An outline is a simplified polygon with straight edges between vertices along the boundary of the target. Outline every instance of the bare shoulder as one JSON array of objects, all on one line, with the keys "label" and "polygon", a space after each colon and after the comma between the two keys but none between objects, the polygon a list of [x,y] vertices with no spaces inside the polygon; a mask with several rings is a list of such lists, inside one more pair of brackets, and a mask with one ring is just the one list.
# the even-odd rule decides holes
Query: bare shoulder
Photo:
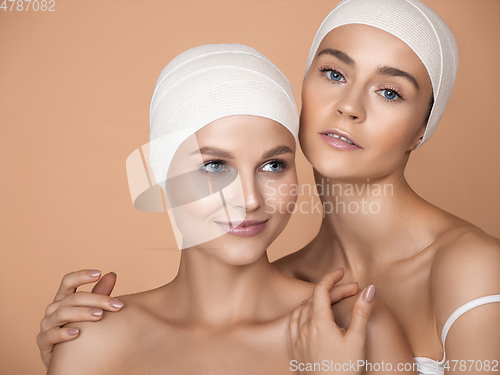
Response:
[{"label": "bare shoulder", "polygon": [[446,318],[461,305],[477,298],[493,294],[500,294],[500,240],[487,234],[473,225],[465,225],[446,231],[436,243],[437,247],[431,269],[430,281],[431,293],[436,311],[436,315],[438,326],[442,326]]},{"label": "bare shoulder", "polygon": [[79,328],[80,334],[76,339],[58,344],[55,346],[47,375],[71,374],[76,375],[82,374],[111,375],[121,373],[120,366],[124,358],[130,350],[130,343],[135,331],[133,322],[143,313],[140,302],[142,296],[132,295],[117,296],[117,298],[125,304],[119,312],[111,312],[105,311],[102,319],[96,322],[77,322],[71,323],[71,327]]},{"label": "bare shoulder", "polygon": [[[493,281],[490,277],[498,276],[500,269],[500,240],[487,234],[478,228],[471,225],[469,226],[459,227],[444,233],[436,243],[437,247],[431,270],[431,286],[439,288],[440,283],[449,280],[452,282],[459,282],[459,286],[464,283],[459,280],[475,281],[472,289],[476,289],[482,281],[488,280]],[[466,290],[460,290],[461,295],[471,288],[466,288]],[[500,284],[496,284],[497,289]],[[496,292],[492,288],[491,292]]]},{"label": "bare shoulder", "polygon": [[313,256],[311,250],[314,244],[314,240],[302,248],[281,258],[278,259],[272,263],[281,273],[294,278],[310,282],[318,282],[319,280],[315,280],[314,275],[318,274],[318,263],[317,257]]}]

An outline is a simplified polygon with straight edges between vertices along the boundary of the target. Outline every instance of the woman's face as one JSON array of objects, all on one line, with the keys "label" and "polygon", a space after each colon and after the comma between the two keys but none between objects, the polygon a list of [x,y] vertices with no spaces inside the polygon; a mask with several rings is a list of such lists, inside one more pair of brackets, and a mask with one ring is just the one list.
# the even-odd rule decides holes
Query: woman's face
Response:
[{"label": "woman's face", "polygon": [[323,176],[334,179],[363,180],[384,177],[396,171],[403,171],[410,152],[419,144],[425,129],[425,123],[432,95],[432,88],[429,76],[422,62],[406,44],[391,34],[376,28],[364,25],[352,24],[335,28],[323,39],[303,83],[301,121],[299,136],[302,150],[313,167]]},{"label": "woman's face", "polygon": [[183,249],[195,245],[209,255],[216,257],[226,263],[237,265],[250,264],[261,258],[267,248],[283,230],[290,216],[289,202],[292,206],[298,196],[290,194],[297,181],[295,166],[295,141],[293,135],[282,125],[272,120],[256,116],[229,116],[215,121],[204,127],[180,145],[174,156],[167,175],[167,195],[170,203],[174,202],[172,211],[176,224],[183,236],[185,243]]}]

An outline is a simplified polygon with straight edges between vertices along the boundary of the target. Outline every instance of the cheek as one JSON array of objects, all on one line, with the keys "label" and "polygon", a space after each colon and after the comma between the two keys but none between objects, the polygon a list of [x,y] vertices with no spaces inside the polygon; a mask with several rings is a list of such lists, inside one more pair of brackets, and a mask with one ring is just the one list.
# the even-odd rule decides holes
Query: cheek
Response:
[{"label": "cheek", "polygon": [[264,200],[266,212],[272,213],[273,216],[286,214],[284,216],[290,216],[287,207],[290,208],[290,213],[293,209],[293,205],[297,200],[297,178],[295,173],[287,177],[273,181],[268,179],[264,192]]},{"label": "cheek", "polygon": [[214,194],[194,202],[174,208],[171,211],[177,227],[184,237],[190,242],[194,244],[202,243],[218,237],[221,233],[214,232],[212,227],[207,224],[208,219],[225,219],[226,217],[223,208],[223,204],[219,194]]},{"label": "cheek", "polygon": [[313,89],[311,84],[305,82],[303,91],[302,92],[302,104],[300,116],[299,139],[300,146],[307,159],[311,162],[311,158],[314,158],[314,136],[317,132],[319,126],[324,126],[324,114],[323,114],[328,106],[328,101],[323,95],[319,95],[317,90]]},{"label": "cheek", "polygon": [[314,124],[314,116],[319,114],[324,106],[325,105],[321,102],[325,100],[325,97],[310,83],[305,82],[302,94],[301,125],[301,131],[303,128],[307,129],[309,125]]},{"label": "cheek", "polygon": [[381,111],[377,118],[373,122],[374,126],[367,128],[366,137],[369,141],[370,149],[374,160],[381,164],[381,166],[392,170],[397,167],[407,151],[411,141],[417,129],[418,125],[415,120],[415,114],[410,111],[401,111],[393,110],[395,112]]},{"label": "cheek", "polygon": [[408,106],[386,110],[379,110],[377,114],[377,118],[374,118],[374,123],[377,124],[388,143],[397,144],[406,149],[409,145],[416,132],[422,124],[421,114],[414,105],[406,105]]}]

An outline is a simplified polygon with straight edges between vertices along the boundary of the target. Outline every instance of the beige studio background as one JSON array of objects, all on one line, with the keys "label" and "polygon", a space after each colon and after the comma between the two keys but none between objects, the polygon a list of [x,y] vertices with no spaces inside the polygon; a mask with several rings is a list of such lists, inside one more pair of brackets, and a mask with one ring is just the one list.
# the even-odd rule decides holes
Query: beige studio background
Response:
[{"label": "beige studio background", "polygon": [[[175,56],[188,48],[207,43],[237,42],[253,46],[274,61],[290,79],[299,101],[302,77],[310,45],[321,21],[336,4],[338,0],[236,1],[110,1],[56,0],[55,12],[0,10],[0,221],[0,375],[45,374],[36,343],[36,337],[45,308],[53,299],[63,275],[74,270],[92,268],[119,274],[114,296],[155,288],[170,281],[176,274],[179,252],[163,249],[176,246],[167,214],[139,212],[133,208],[127,184],[125,161],[129,154],[149,140],[148,110],[156,79],[163,67]],[[500,236],[500,69],[500,0],[423,0],[444,18],[454,33],[460,49],[460,64],[456,86],[444,117],[434,136],[411,157],[406,176],[418,193],[433,203],[477,225],[491,235]],[[274,260],[305,245],[315,235],[321,215],[295,214],[284,232],[270,249],[270,258]],[[313,183],[311,168],[299,150],[298,157],[299,183]],[[91,285],[80,289],[90,291]]]}]

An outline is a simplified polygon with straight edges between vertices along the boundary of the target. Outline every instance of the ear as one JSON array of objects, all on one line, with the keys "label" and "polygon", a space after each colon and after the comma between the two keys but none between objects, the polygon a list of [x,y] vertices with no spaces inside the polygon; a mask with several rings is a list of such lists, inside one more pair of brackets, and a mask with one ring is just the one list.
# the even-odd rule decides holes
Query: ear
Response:
[{"label": "ear", "polygon": [[426,124],[425,124],[421,126],[414,135],[414,136],[409,144],[407,151],[413,151],[421,142],[423,138],[426,128]]}]

